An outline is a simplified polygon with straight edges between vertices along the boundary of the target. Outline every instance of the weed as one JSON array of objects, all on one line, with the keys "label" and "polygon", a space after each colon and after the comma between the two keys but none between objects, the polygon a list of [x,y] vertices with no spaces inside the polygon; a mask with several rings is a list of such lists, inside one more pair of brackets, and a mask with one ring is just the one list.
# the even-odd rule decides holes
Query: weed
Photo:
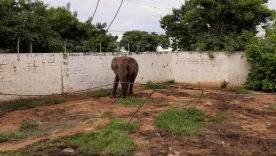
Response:
[{"label": "weed", "polygon": [[167,83],[170,84],[174,84],[175,82],[175,80],[174,79],[171,79],[167,80]]},{"label": "weed", "polygon": [[168,110],[160,113],[157,117],[155,123],[156,127],[160,128],[164,128],[170,131],[171,132],[181,133],[185,135],[196,135],[201,133],[201,130],[204,119],[205,116],[203,112],[199,110],[190,108],[186,108],[184,109],[180,109]]},{"label": "weed", "polygon": [[49,104],[53,105],[51,104],[60,104],[68,101],[66,100],[68,99],[62,98],[53,98],[55,99],[50,99],[45,101],[45,104],[49,105]]},{"label": "weed", "polygon": [[224,113],[220,112],[221,113],[217,113],[209,119],[212,121],[220,121],[224,120],[228,118],[228,115]]},{"label": "weed", "polygon": [[270,104],[270,109],[275,110],[276,110],[276,104],[272,104],[271,106]]},{"label": "weed", "polygon": [[109,118],[112,116],[113,112],[111,111],[105,111],[102,115],[101,117],[104,118],[108,117]]},{"label": "weed", "polygon": [[230,83],[225,80],[224,79],[221,83],[221,88],[227,88],[227,85]]},{"label": "weed", "polygon": [[86,121],[88,122],[86,123],[92,123],[97,119],[90,119]]},{"label": "weed", "polygon": [[140,125],[140,123],[138,122],[133,122],[128,125],[126,124],[129,124],[125,121],[118,119],[114,119],[110,121],[110,123],[102,127],[102,128],[106,129],[115,130],[130,131],[137,131],[139,129]]},{"label": "weed", "polygon": [[116,103],[121,105],[128,106],[134,106],[141,105],[143,102],[143,100],[136,97],[128,97],[124,99],[124,98],[119,99]]},{"label": "weed", "polygon": [[215,58],[214,54],[209,52],[208,53],[208,57],[212,60],[216,59]]},{"label": "weed", "polygon": [[110,95],[111,91],[112,90],[103,89],[102,90],[96,91],[92,93],[91,92],[91,97],[96,98],[105,97]]},{"label": "weed", "polygon": [[132,151],[133,149],[134,143],[131,137],[121,134],[121,132],[117,130],[103,130],[103,131],[88,133],[80,133],[76,135],[69,138],[66,142],[70,145],[74,146],[78,146],[78,151],[83,153],[87,153],[87,155],[105,154],[106,155],[132,155]]},{"label": "weed", "polygon": [[20,123],[20,130],[25,130],[34,128],[38,126],[38,124],[34,121],[24,121]]},{"label": "weed", "polygon": [[16,141],[21,140],[26,138],[26,135],[23,133],[0,133],[0,143],[2,143],[10,141]]},{"label": "weed", "polygon": [[232,88],[231,91],[237,94],[249,94],[249,91],[247,89],[243,88]]}]

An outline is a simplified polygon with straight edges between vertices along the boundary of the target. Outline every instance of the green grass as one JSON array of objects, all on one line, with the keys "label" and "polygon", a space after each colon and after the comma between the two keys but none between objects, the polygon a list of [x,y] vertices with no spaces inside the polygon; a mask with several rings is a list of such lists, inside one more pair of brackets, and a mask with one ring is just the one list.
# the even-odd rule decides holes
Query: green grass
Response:
[{"label": "green grass", "polygon": [[210,120],[213,121],[221,121],[227,119],[228,119],[228,115],[224,113],[220,112],[218,113],[217,113],[213,116],[210,117]]},{"label": "green grass", "polygon": [[201,133],[202,127],[204,120],[205,117],[204,112],[196,109],[192,110],[192,108],[186,108],[184,109],[178,109],[168,110],[160,113],[157,117],[155,121],[155,126],[158,128],[163,128],[175,133],[181,133],[185,135],[197,135]]},{"label": "green grass", "polygon": [[248,90],[244,88],[233,88],[229,91],[231,91],[237,94],[249,94],[249,90]]},{"label": "green grass", "polygon": [[46,99],[23,99],[11,101],[0,104],[0,110],[5,111],[10,111],[26,109],[33,108],[39,106],[47,105],[58,104],[63,103],[67,101],[67,99],[63,98],[50,98]]},{"label": "green grass", "polygon": [[27,137],[24,133],[0,133],[0,143],[2,143],[12,141],[16,141],[24,139]]},{"label": "green grass", "polygon": [[127,122],[119,119],[114,119],[109,122],[111,123],[104,126],[100,127],[98,132],[84,133],[80,133],[76,135],[71,137],[67,140],[65,142],[70,145],[73,146],[79,146],[78,151],[81,153],[85,153],[88,155],[104,154],[111,155],[123,155],[127,156],[132,154],[134,147],[134,143],[132,138],[122,133],[122,131],[137,131],[140,125],[138,122],[133,122],[128,126],[127,127]]},{"label": "green grass", "polygon": [[74,146],[78,146],[78,147],[77,151],[81,153],[85,153],[88,155],[104,154],[109,155],[126,155],[124,156],[132,155],[132,151],[134,146],[134,143],[131,137],[123,134],[118,130],[103,130],[103,131],[88,133],[80,133],[76,135],[69,138],[66,142],[70,145]]},{"label": "green grass", "polygon": [[271,106],[270,104],[270,109],[275,110],[276,110],[276,104],[272,104]]},{"label": "green grass", "polygon": [[[148,81],[147,82],[145,85],[143,85],[142,89],[145,90],[151,90],[156,88],[159,84],[155,84],[150,80]],[[168,89],[169,87],[169,85],[163,84],[165,85],[161,85],[157,88],[160,89]]]},{"label": "green grass", "polygon": [[143,100],[136,97],[127,97],[124,99],[125,98],[121,98],[115,102],[117,103],[117,104],[125,106],[134,106],[141,105],[143,102]]},{"label": "green grass", "polygon": [[112,116],[113,112],[111,111],[105,111],[102,115],[101,117],[104,118],[108,117],[109,118]]},{"label": "green grass", "polygon": [[123,120],[118,119],[114,119],[110,121],[110,123],[100,128],[104,129],[115,130],[128,131],[132,131],[134,132],[138,130],[140,126],[140,123],[138,122],[131,122],[128,126],[127,124],[129,123]]},{"label": "green grass", "polygon": [[0,150],[0,156],[22,156],[20,152],[14,151],[16,152],[12,151],[6,152],[1,152]]},{"label": "green grass", "polygon": [[110,95],[111,94],[111,90],[103,89],[102,90],[96,91],[92,93],[91,92],[91,97],[96,98],[105,97]]},{"label": "green grass", "polygon": [[123,132],[131,131],[135,131],[139,128],[140,124],[137,122],[132,122],[127,128],[127,122],[119,119],[114,119],[110,121],[110,123],[102,127],[98,127],[97,131],[93,132],[85,133],[81,133],[68,137],[68,136],[57,139],[58,140],[50,141],[38,142],[16,151],[4,152],[0,152],[0,156],[16,156],[31,155],[35,151],[41,151],[53,147],[57,147],[61,146],[66,147],[70,147],[72,146],[77,148],[74,154],[79,155],[96,155],[100,154],[105,155],[120,155],[129,156],[133,155],[133,153],[135,146],[134,142],[132,137],[125,134]]},{"label": "green grass", "polygon": [[34,121],[24,121],[20,123],[20,130],[26,130],[35,128],[39,125]]}]

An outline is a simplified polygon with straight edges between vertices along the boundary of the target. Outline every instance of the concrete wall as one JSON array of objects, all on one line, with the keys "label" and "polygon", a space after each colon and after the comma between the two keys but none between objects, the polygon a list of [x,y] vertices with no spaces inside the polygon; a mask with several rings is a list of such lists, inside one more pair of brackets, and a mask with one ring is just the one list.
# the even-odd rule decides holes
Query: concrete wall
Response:
[{"label": "concrete wall", "polygon": [[[83,90],[107,84],[113,83],[115,76],[110,65],[112,58],[123,54],[117,53],[98,54],[94,53],[71,53],[66,55],[57,53],[45,54],[0,54],[0,92],[3,93],[26,95],[43,95],[56,94]],[[190,53],[186,52],[171,53],[171,52],[154,53],[150,53],[129,54],[136,59],[139,65],[139,71],[136,82],[146,83],[147,80],[158,82],[166,81],[168,79],[174,79],[178,82],[192,83],[218,86],[222,80],[229,81],[231,86],[240,86],[245,80],[250,66],[245,60],[241,58],[242,53],[236,53],[229,55],[222,53],[215,53],[215,59],[211,60],[207,54],[195,52]],[[0,100],[14,98],[14,96],[0,96]],[[111,88],[111,85],[106,88]]]},{"label": "concrete wall", "polygon": [[177,83],[178,82],[184,82],[194,84],[209,86],[214,86],[218,87],[223,80],[229,81],[229,86],[242,86],[247,76],[248,72],[250,68],[250,64],[246,60],[242,58],[242,52],[237,53],[229,54],[222,52],[213,53],[215,59],[210,59],[208,53],[192,52],[182,52],[172,55],[172,67],[173,71],[171,77],[175,79]]}]

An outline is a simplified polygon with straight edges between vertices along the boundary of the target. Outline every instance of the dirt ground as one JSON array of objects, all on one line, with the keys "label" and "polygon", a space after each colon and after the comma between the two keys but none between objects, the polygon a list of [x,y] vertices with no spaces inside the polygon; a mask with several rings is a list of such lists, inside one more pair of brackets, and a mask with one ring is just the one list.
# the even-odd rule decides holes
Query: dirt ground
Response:
[{"label": "dirt ground", "polygon": [[[207,116],[205,120],[203,134],[199,136],[188,136],[172,134],[164,130],[159,130],[154,127],[154,121],[156,116],[162,111],[170,109],[189,107],[193,106],[199,98],[200,91],[196,91],[180,89],[168,89],[166,90],[157,90],[145,106],[139,111],[134,120],[141,122],[141,127],[133,136],[136,141],[140,141],[149,142],[148,146],[137,148],[135,152],[136,156],[153,155],[166,155],[174,156],[178,155],[183,156],[194,155],[207,156],[211,155],[252,156],[269,156],[276,155],[276,111],[270,108],[271,104],[276,102],[276,95],[249,95],[241,96],[214,94],[221,91],[206,91],[197,108],[204,111]],[[106,111],[113,111],[113,117],[129,120],[133,113],[136,111],[137,107],[126,107],[114,104],[115,99],[107,97],[101,98],[92,98],[72,101],[57,105],[47,106],[41,106],[31,109],[9,112],[0,117],[0,133],[6,132],[17,131],[21,122],[27,120],[36,120],[40,124],[36,130],[30,133],[37,134],[21,141],[4,143],[0,144],[0,151],[15,150],[42,140],[53,140],[59,137],[77,134],[75,133],[93,131],[97,126],[108,124],[109,118],[98,118]],[[212,121],[207,118],[219,112],[227,113],[228,118],[222,121]],[[40,152],[33,155],[56,155],[60,152],[66,150],[61,148],[55,148]],[[136,91],[138,97],[145,99],[150,95],[151,89],[146,91]],[[95,122],[87,122],[87,119],[92,119],[95,118]]]}]

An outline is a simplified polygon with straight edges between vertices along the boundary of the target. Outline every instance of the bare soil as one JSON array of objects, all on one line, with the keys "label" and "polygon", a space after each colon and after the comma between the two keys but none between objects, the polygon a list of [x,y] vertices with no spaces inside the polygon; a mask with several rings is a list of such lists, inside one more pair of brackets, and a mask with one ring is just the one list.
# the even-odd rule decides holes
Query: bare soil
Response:
[{"label": "bare soil", "polygon": [[[157,90],[145,106],[139,111],[134,120],[141,122],[141,127],[133,136],[138,144],[134,154],[138,156],[151,155],[165,156],[170,155],[188,156],[193,155],[210,156],[220,155],[233,156],[257,156],[262,155],[269,156],[276,155],[276,111],[270,109],[270,105],[276,102],[276,95],[252,95],[244,96],[224,95],[206,92],[197,107],[197,109],[203,110],[207,116],[205,120],[203,135],[195,136],[187,136],[176,134],[171,134],[165,130],[161,130],[154,127],[155,117],[162,111],[169,109],[174,109],[194,106],[201,92],[181,89],[168,89],[166,90]],[[24,140],[16,142],[9,142],[0,144],[0,151],[16,150],[42,140],[53,140],[59,137],[71,135],[81,132],[87,132],[92,131],[98,126],[108,124],[109,118],[99,118],[106,111],[113,111],[112,117],[129,120],[138,107],[126,107],[115,104],[115,100],[108,97],[94,98],[75,100],[62,104],[49,106],[41,106],[30,109],[9,112],[0,117],[0,133],[18,131],[21,122],[27,120],[35,120],[40,125],[30,133],[36,134]],[[66,149],[74,147],[55,147],[41,151],[37,151],[32,155],[50,156],[77,155],[73,153],[66,153]],[[228,114],[228,119],[221,121],[212,121],[208,118],[218,112],[222,112]],[[153,90],[137,91],[135,96],[146,99]],[[143,142],[148,142],[148,146],[139,147]],[[88,122],[89,119],[95,119],[95,122]]]}]

